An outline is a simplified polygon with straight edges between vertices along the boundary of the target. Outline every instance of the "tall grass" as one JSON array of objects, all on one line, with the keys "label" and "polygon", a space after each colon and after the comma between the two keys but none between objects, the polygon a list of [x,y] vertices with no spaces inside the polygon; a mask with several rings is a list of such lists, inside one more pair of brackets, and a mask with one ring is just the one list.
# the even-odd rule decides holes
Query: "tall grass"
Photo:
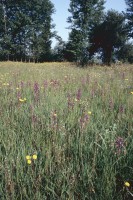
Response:
[{"label": "tall grass", "polygon": [[[1,151],[0,156],[0,200],[6,200],[10,199],[15,200],[77,200],[113,200],[132,199],[133,185],[133,66],[116,66],[111,68],[103,67],[90,67],[86,69],[77,68],[67,63],[56,63],[36,64],[14,63],[6,62],[8,63],[0,63],[0,119],[0,147]],[[31,156],[31,163],[28,164],[27,155]],[[130,186],[124,186],[125,182],[129,182]],[[37,159],[33,159],[32,155],[37,155]]]}]

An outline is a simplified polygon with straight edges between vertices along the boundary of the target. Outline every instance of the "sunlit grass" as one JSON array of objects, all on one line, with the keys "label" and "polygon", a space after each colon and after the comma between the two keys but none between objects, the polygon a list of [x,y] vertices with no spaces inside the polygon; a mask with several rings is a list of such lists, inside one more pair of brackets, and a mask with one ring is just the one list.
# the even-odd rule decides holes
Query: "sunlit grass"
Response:
[{"label": "sunlit grass", "polygon": [[43,64],[2,62],[0,65],[0,100],[1,104],[0,111],[0,131],[1,135],[0,145],[1,149],[0,160],[0,179],[2,180],[0,184],[0,200],[10,199],[17,200],[23,199],[48,200],[72,200],[77,199],[82,200],[86,199],[93,200],[119,200],[132,198],[133,186],[133,121],[133,67],[129,65],[122,66],[104,67],[95,66],[82,69],[68,63],[47,63]]}]

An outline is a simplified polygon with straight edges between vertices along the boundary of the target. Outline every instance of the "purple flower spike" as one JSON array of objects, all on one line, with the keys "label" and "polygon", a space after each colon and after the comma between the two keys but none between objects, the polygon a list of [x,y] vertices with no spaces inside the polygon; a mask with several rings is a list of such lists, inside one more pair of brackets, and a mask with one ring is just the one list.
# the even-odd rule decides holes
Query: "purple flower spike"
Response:
[{"label": "purple flower spike", "polygon": [[116,153],[118,154],[122,153],[125,147],[125,143],[123,138],[122,137],[118,137],[115,142]]},{"label": "purple flower spike", "polygon": [[78,89],[76,96],[76,99],[79,100],[81,99],[81,94],[82,96],[81,91],[81,89]]},{"label": "purple flower spike", "polygon": [[124,107],[123,105],[120,105],[119,110],[120,113],[124,113],[125,108]]},{"label": "purple flower spike", "polygon": [[38,103],[39,99],[39,91],[40,93],[39,85],[36,81],[34,84],[34,95],[35,101],[37,101]]},{"label": "purple flower spike", "polygon": [[124,146],[124,139],[120,137],[118,137],[115,142],[116,149],[117,148],[123,148]]},{"label": "purple flower spike", "polygon": [[114,108],[114,103],[113,99],[110,99],[109,102],[109,107],[112,111]]},{"label": "purple flower spike", "polygon": [[24,86],[24,82],[22,80],[20,84],[21,88],[25,87]]},{"label": "purple flower spike", "polygon": [[36,95],[39,91],[39,85],[36,81],[34,84],[34,92]]}]

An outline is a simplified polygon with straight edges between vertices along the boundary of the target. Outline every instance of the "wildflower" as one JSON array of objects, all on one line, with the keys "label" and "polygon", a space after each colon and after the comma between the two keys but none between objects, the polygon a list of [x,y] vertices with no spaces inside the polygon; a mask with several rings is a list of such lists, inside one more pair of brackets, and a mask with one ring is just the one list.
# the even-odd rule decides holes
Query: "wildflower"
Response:
[{"label": "wildflower", "polygon": [[124,79],[127,81],[129,79]]},{"label": "wildflower", "polygon": [[84,114],[80,119],[80,124],[82,129],[86,127],[89,121],[89,118],[87,114]]},{"label": "wildflower", "polygon": [[115,142],[115,146],[116,152],[115,154],[119,155],[123,153],[126,154],[126,148],[124,138],[120,137],[117,137]]},{"label": "wildflower", "polygon": [[19,98],[20,103],[21,102],[25,102],[26,100],[26,98],[23,99]]},{"label": "wildflower", "polygon": [[124,184],[126,187],[130,187],[130,183],[129,182],[125,182]]},{"label": "wildflower", "polygon": [[27,155],[26,158],[26,160],[30,160],[31,158],[31,156]]},{"label": "wildflower", "polygon": [[121,105],[119,107],[119,112],[122,113],[124,112],[124,107],[125,106]]},{"label": "wildflower", "polygon": [[90,111],[88,111],[88,115],[91,115],[93,113]]},{"label": "wildflower", "polygon": [[57,114],[55,113],[52,115],[55,117],[57,117]]},{"label": "wildflower", "polygon": [[78,89],[76,96],[76,99],[79,100],[81,99],[81,94],[82,96],[81,89]]},{"label": "wildflower", "polygon": [[74,103],[71,97],[71,93],[70,95],[68,92],[67,97],[68,109],[73,109],[74,107]]},{"label": "wildflower", "polygon": [[39,93],[39,85],[36,81],[34,84],[34,93],[37,94]]},{"label": "wildflower", "polygon": [[129,92],[132,94],[133,94],[133,91]]},{"label": "wildflower", "polygon": [[17,90],[19,90],[18,86],[16,89]]},{"label": "wildflower", "polygon": [[109,107],[112,111],[114,108],[114,101],[112,97],[109,101]]},{"label": "wildflower", "polygon": [[19,100],[20,102],[24,102],[25,100],[20,98]]},{"label": "wildflower", "polygon": [[117,151],[118,154],[122,153],[122,151],[123,151],[125,147],[125,143],[123,138],[122,137],[118,137],[115,142],[115,147]]},{"label": "wildflower", "polygon": [[40,88],[38,83],[36,81],[34,84],[34,97],[36,102],[40,101],[39,100]]},{"label": "wildflower", "polygon": [[27,164],[31,165],[29,164],[31,164],[31,160],[29,159],[27,160]]},{"label": "wildflower", "polygon": [[33,160],[36,160],[37,159],[37,155],[35,154],[32,156]]},{"label": "wildflower", "polygon": [[9,83],[3,83],[4,86],[9,86]]},{"label": "wildflower", "polygon": [[79,101],[77,100],[79,99],[75,98],[75,102]]}]

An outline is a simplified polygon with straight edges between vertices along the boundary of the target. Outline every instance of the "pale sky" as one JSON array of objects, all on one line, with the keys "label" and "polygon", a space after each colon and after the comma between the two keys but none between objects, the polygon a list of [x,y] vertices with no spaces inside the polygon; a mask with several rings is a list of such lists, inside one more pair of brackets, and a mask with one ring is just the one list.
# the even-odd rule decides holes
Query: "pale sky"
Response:
[{"label": "pale sky", "polygon": [[[67,29],[66,28],[70,25],[66,22],[68,17],[69,15],[70,17],[70,13],[68,11],[70,0],[51,0],[51,1],[54,5],[55,6],[55,10],[56,10],[54,15],[53,16],[53,23],[56,24],[55,30],[57,31],[59,36],[61,36],[64,41],[67,41],[68,37],[68,34],[69,30]],[[126,10],[126,7],[125,0],[106,0],[105,6],[105,10],[114,9],[120,12]],[[54,40],[52,46],[54,46],[56,42]]]}]

